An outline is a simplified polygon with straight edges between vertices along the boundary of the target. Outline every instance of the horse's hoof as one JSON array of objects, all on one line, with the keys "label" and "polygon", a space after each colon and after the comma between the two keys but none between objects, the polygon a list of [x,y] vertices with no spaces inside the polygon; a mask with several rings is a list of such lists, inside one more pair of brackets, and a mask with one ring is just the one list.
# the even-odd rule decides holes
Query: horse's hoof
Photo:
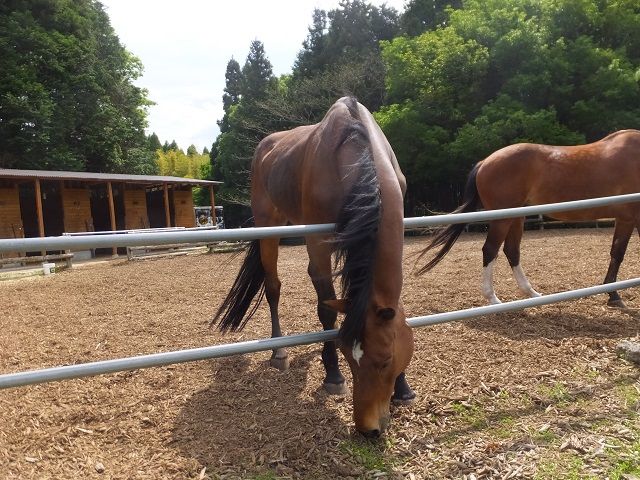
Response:
[{"label": "horse's hoof", "polygon": [[343,395],[347,393],[346,385],[345,382],[337,383],[332,383],[324,382],[323,386],[326,392],[331,395]]},{"label": "horse's hoof", "polygon": [[279,358],[271,358],[270,361],[270,365],[275,368],[281,371],[285,371],[289,369],[290,364],[288,356],[287,357]]},{"label": "horse's hoof", "polygon": [[411,405],[415,402],[416,396],[415,391],[411,391],[406,393],[399,397],[392,396],[391,403],[396,406],[406,406]]},{"label": "horse's hoof", "polygon": [[607,306],[614,308],[627,309],[629,309],[628,308],[622,299],[618,299],[616,300],[610,300],[607,302]]}]

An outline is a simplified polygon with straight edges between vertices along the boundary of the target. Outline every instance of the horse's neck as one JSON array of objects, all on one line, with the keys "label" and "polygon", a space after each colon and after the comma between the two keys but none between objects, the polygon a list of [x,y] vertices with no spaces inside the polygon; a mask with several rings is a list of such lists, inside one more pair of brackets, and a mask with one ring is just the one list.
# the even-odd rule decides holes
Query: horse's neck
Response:
[{"label": "horse's neck", "polygon": [[403,195],[398,176],[394,167],[387,142],[378,126],[369,112],[365,110],[366,115],[362,114],[363,122],[367,127],[371,141],[371,148],[379,182],[382,202],[381,216],[378,231],[378,238],[374,282],[374,295],[382,306],[390,306],[395,308],[399,300],[402,287],[402,268],[404,233],[403,218]]}]

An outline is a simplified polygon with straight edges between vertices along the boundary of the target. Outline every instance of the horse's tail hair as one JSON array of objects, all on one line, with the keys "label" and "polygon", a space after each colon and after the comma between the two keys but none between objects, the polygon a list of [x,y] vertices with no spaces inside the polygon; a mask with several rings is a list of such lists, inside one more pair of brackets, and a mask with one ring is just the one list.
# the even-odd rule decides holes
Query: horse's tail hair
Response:
[{"label": "horse's tail hair", "polygon": [[[437,247],[441,247],[431,260],[418,270],[418,274],[426,273],[432,269],[445,257],[466,227],[467,223],[453,224],[438,229],[434,238],[431,242],[419,255],[418,261],[430,250]],[[468,176],[463,197],[463,203],[451,213],[462,213],[475,211],[482,206],[478,192],[476,182],[476,178],[481,162],[478,162],[471,171]]]},{"label": "horse's tail hair", "polygon": [[[229,292],[219,308],[211,323],[212,326],[219,321],[219,329],[224,332],[242,330],[254,314],[264,297],[265,289],[265,272],[261,261],[259,240],[253,240],[247,249],[245,258],[235,281]],[[250,306],[255,299],[254,307]]]}]

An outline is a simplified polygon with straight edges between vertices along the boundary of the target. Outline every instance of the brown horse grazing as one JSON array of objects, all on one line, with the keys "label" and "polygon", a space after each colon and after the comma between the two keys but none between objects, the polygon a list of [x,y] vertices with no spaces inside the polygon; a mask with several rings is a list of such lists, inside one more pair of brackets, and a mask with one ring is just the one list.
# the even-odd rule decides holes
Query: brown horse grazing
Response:
[{"label": "brown horse grazing", "polygon": [[[469,174],[462,205],[454,213],[475,211],[482,206],[488,210],[559,202],[640,192],[640,130],[622,130],[594,143],[576,146],[554,146],[534,144],[515,144],[497,151],[476,165]],[[532,287],[520,266],[520,244],[523,233],[524,218],[491,221],[483,250],[483,271],[482,294],[491,303],[500,303],[493,289],[493,268],[500,247],[504,241],[504,251],[520,290],[531,297],[540,296]],[[633,229],[640,228],[640,203],[609,206],[551,214],[553,218],[565,221],[595,220],[601,218],[615,218],[615,227],[610,264],[603,283],[615,282]],[[457,224],[441,229],[427,248],[421,252],[421,257],[433,247],[441,247],[434,257],[418,273],[425,273],[441,261],[463,231],[465,224]],[[625,307],[616,291],[609,293],[609,306]]]},{"label": "brown horse grazing", "polygon": [[[346,97],[336,101],[320,123],[268,135],[257,147],[252,164],[251,204],[256,226],[281,226],[287,223],[298,224],[336,223],[335,234],[306,237],[309,260],[308,271],[318,296],[318,316],[325,330],[334,328],[338,311],[345,313],[338,344],[352,370],[354,389],[354,417],[356,428],[365,435],[377,437],[388,422],[390,401],[410,403],[416,395],[408,386],[403,372],[409,364],[413,350],[413,334],[406,322],[401,300],[403,235],[403,197],[406,183],[390,145],[368,110],[353,98]],[[241,329],[252,316],[265,293],[270,308],[273,338],[281,335],[278,310],[281,283],[277,275],[278,237],[252,241],[234,285],[219,309],[212,323],[219,320],[222,331]],[[324,387],[331,394],[345,393],[345,380],[339,370],[335,341],[324,343],[322,357],[326,373]],[[341,278],[343,300],[336,300],[331,256],[335,252],[337,273]],[[273,352],[271,364],[281,369],[288,368],[288,356],[283,348]],[[247,315],[250,306],[257,295],[256,303]]]}]

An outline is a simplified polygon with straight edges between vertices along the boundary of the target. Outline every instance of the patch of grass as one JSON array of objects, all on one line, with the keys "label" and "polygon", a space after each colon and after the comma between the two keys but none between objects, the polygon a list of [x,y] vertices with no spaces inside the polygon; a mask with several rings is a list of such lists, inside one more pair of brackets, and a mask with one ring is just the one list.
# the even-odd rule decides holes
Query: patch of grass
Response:
[{"label": "patch of grass", "polygon": [[498,422],[499,425],[493,428],[492,435],[497,437],[503,439],[511,438],[514,434],[513,429],[516,420],[511,417],[507,416],[499,419]]},{"label": "patch of grass", "polygon": [[358,463],[368,470],[377,470],[387,472],[393,467],[393,461],[386,456],[384,452],[384,445],[364,440],[358,440],[350,439],[341,442],[340,447],[341,450],[351,455],[355,460]]},{"label": "patch of grass", "polygon": [[625,408],[631,410],[635,411],[637,407],[640,402],[640,394],[633,384],[618,384],[615,389],[616,394],[624,403]]},{"label": "patch of grass", "polygon": [[566,386],[560,383],[555,383],[552,385],[539,385],[537,389],[540,395],[545,398],[551,403],[559,405],[566,404],[572,401],[573,398],[568,390],[567,390]]},{"label": "patch of grass", "polygon": [[542,431],[536,430],[531,436],[532,440],[538,444],[550,445],[557,441],[560,437],[558,435],[549,429],[548,430]]},{"label": "patch of grass", "polygon": [[594,369],[589,369],[586,374],[586,377],[591,380],[594,380],[600,377],[602,375],[601,374],[598,370]]},{"label": "patch of grass", "polygon": [[582,459],[573,455],[568,454],[556,459],[540,461],[537,467],[537,472],[534,478],[536,480],[583,480],[587,479],[592,480],[597,480],[596,476],[586,475],[582,472],[584,468],[584,463]]},{"label": "patch of grass", "polygon": [[608,476],[611,480],[619,480],[623,478],[623,475],[631,475],[640,476],[640,439],[627,448],[611,450],[607,451],[610,462],[614,465]]},{"label": "patch of grass", "polygon": [[482,429],[487,427],[487,422],[486,415],[479,406],[475,405],[468,406],[460,403],[454,403],[452,407],[457,416],[464,422],[470,425],[475,429]]}]

